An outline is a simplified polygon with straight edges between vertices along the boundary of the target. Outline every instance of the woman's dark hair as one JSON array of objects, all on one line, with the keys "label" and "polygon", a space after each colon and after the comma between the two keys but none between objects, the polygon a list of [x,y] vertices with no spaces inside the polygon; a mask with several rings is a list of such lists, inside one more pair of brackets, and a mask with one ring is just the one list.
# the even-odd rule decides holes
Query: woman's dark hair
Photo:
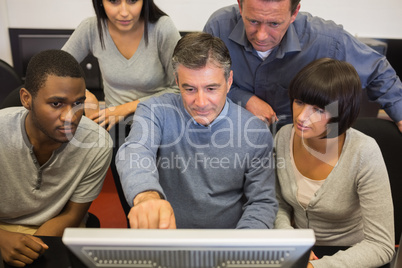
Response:
[{"label": "woman's dark hair", "polygon": [[328,58],[322,58],[312,62],[303,68],[292,80],[289,87],[289,95],[291,103],[296,99],[308,104],[317,106],[322,109],[324,109],[331,114],[326,137],[329,138],[338,136],[346,132],[346,130],[352,126],[358,115],[360,110],[361,94],[362,90],[361,83],[358,73],[351,64],[346,62]]},{"label": "woman's dark hair", "polygon": [[[148,24],[157,22],[161,16],[167,16],[167,14],[157,7],[153,0],[143,0],[143,6],[140,14],[140,18],[144,20],[144,34],[145,44],[148,45]],[[103,36],[104,36],[104,32],[107,26],[107,20],[108,18],[105,11],[101,0],[92,0],[93,5],[97,19],[97,23],[99,36],[102,48],[104,49],[105,47]]]}]

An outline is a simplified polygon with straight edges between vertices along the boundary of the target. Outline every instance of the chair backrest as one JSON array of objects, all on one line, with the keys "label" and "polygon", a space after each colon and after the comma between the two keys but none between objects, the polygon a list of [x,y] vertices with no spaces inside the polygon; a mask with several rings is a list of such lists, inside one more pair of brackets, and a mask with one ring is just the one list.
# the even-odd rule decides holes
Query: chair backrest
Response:
[{"label": "chair backrest", "polygon": [[400,239],[402,230],[402,154],[402,135],[394,122],[388,120],[377,118],[358,118],[353,127],[354,128],[374,138],[378,144],[381,150],[387,169],[389,177],[393,199],[394,209],[395,237],[395,241],[397,244]]},{"label": "chair backrest", "polygon": [[14,89],[23,84],[22,80],[12,66],[11,66],[6,62],[2,60],[0,60],[0,103],[8,96],[10,92],[12,92]]},{"label": "chair backrest", "polygon": [[17,106],[22,106],[22,104],[20,98],[20,89],[25,85],[20,85],[13,90],[1,101],[0,102],[0,109]]}]

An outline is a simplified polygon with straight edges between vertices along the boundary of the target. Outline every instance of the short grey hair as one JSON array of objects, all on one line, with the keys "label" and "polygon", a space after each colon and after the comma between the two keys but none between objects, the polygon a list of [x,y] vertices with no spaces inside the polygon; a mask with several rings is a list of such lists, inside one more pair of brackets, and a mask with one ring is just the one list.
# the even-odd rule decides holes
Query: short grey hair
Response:
[{"label": "short grey hair", "polygon": [[180,39],[177,44],[174,51],[172,61],[175,76],[177,79],[177,70],[179,65],[182,65],[187,68],[196,70],[205,67],[208,63],[212,63],[225,70],[224,71],[225,78],[227,81],[230,76],[231,64],[232,63],[229,52],[224,42],[219,38],[203,32],[195,32],[187,34]]}]

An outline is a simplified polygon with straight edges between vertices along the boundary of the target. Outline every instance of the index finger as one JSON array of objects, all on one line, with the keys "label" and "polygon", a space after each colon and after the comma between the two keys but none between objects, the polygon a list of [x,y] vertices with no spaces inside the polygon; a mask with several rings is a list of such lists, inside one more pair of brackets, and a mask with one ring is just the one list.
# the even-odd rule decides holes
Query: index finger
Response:
[{"label": "index finger", "polygon": [[310,253],[309,261],[310,260],[318,260],[319,259],[312,250]]},{"label": "index finger", "polygon": [[40,238],[33,236],[29,236],[27,240],[26,241],[26,246],[28,247],[35,252],[42,254],[49,248],[48,245],[43,242]]},{"label": "index finger", "polygon": [[32,237],[32,239],[41,245],[43,250],[42,251],[41,253],[45,253],[43,252],[49,248],[49,246],[43,242],[43,240],[38,237],[34,237],[36,236]]},{"label": "index finger", "polygon": [[163,209],[163,207],[160,211],[159,220],[159,229],[174,229],[176,228],[174,212],[172,210],[168,209]]},{"label": "index finger", "polygon": [[269,123],[272,124],[278,121],[278,119],[275,113],[274,112],[270,118],[268,118]]}]

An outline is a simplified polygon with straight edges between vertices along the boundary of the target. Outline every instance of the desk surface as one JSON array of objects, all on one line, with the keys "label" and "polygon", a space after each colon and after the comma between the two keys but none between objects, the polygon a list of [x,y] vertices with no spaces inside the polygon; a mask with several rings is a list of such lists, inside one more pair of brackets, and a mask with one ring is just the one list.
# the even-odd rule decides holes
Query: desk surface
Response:
[{"label": "desk surface", "polygon": [[[35,261],[33,264],[24,267],[31,268],[55,268],[53,267],[62,268],[85,268],[85,266],[69,252],[62,242],[61,237],[40,237],[49,247],[45,254]],[[335,254],[338,250],[342,250],[346,247],[335,247],[319,246],[315,246],[313,250],[315,254],[319,257],[326,255],[331,255]],[[380,268],[390,268],[389,264],[385,265]],[[6,264],[5,264],[5,268],[12,268]]]}]

